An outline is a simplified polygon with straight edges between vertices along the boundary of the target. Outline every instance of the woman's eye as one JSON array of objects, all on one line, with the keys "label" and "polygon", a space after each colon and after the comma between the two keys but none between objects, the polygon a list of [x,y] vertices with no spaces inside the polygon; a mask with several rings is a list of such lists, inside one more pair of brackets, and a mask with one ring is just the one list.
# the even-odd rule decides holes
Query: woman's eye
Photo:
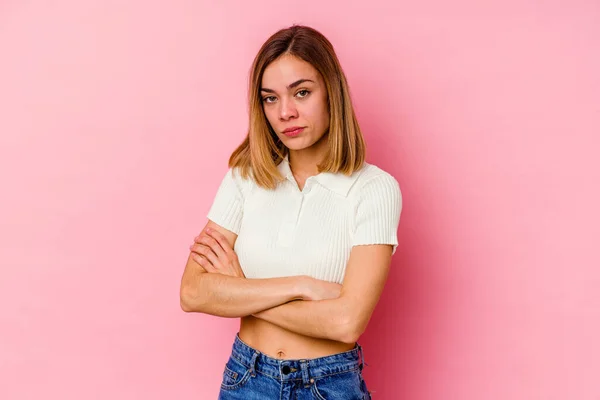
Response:
[{"label": "woman's eye", "polygon": [[302,90],[298,92],[297,95],[301,95],[298,97],[306,97],[310,92],[307,90]]},{"label": "woman's eye", "polygon": [[275,98],[273,97],[275,96],[271,96],[263,98],[263,101],[269,103],[273,102]]}]

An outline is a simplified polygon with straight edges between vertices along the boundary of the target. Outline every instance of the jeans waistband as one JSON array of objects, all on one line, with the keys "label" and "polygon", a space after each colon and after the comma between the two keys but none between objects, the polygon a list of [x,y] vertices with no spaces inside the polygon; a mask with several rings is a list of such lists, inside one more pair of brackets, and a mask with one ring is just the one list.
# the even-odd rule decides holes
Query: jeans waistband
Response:
[{"label": "jeans waistband", "polygon": [[263,374],[282,381],[291,380],[301,380],[306,383],[312,378],[317,379],[321,377],[354,370],[362,369],[362,365],[364,361],[362,353],[362,348],[357,342],[354,348],[348,351],[318,358],[306,359],[289,359],[283,360],[270,357],[251,347],[245,343],[240,339],[237,333],[235,339],[232,349],[231,357],[248,368],[253,375],[256,372]]}]

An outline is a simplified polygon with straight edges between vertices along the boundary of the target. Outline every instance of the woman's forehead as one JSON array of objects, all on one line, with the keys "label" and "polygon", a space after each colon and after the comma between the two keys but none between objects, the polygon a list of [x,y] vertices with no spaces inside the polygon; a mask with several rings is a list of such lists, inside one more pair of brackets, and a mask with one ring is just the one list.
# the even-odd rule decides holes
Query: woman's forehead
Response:
[{"label": "woman's forehead", "polygon": [[282,89],[295,82],[302,79],[310,80],[317,84],[319,75],[314,67],[309,63],[292,56],[284,56],[274,61],[267,66],[263,74],[261,86],[273,89],[277,86]]}]

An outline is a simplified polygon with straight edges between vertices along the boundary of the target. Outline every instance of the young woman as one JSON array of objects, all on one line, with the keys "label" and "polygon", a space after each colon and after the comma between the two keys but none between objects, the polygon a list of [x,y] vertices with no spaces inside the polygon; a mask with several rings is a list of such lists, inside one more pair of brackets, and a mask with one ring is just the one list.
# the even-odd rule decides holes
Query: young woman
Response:
[{"label": "young woman", "polygon": [[249,132],[243,143],[234,151],[229,161],[229,169],[220,186],[208,215],[209,221],[192,246],[182,279],[180,297],[182,310],[226,317],[241,317],[241,324],[223,373],[220,399],[371,399],[362,376],[363,360],[358,338],[364,331],[381,294],[397,244],[397,232],[402,206],[399,184],[390,174],[365,161],[365,145],[352,106],[347,82],[331,43],[315,29],[296,25],[277,32],[264,43],[254,61],[250,75],[249,100]]}]

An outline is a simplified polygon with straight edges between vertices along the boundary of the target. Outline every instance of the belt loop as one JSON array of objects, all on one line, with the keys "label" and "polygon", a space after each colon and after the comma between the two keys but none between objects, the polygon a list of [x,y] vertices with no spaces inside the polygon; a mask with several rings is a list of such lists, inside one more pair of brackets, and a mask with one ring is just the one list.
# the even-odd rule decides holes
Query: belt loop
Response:
[{"label": "belt loop", "polygon": [[256,365],[259,354],[258,352],[254,352],[254,353],[251,359],[250,366],[250,372],[252,377],[255,377],[256,375]]},{"label": "belt loop", "polygon": [[361,345],[357,343],[357,348],[360,353],[361,360],[361,364],[359,365],[359,369],[362,371],[364,367],[362,366],[368,366],[364,359],[364,353]]},{"label": "belt loop", "polygon": [[300,360],[300,364],[302,375],[302,379],[304,386],[304,387],[308,388],[314,381],[314,380],[310,378],[308,368],[308,362],[304,360]]}]

